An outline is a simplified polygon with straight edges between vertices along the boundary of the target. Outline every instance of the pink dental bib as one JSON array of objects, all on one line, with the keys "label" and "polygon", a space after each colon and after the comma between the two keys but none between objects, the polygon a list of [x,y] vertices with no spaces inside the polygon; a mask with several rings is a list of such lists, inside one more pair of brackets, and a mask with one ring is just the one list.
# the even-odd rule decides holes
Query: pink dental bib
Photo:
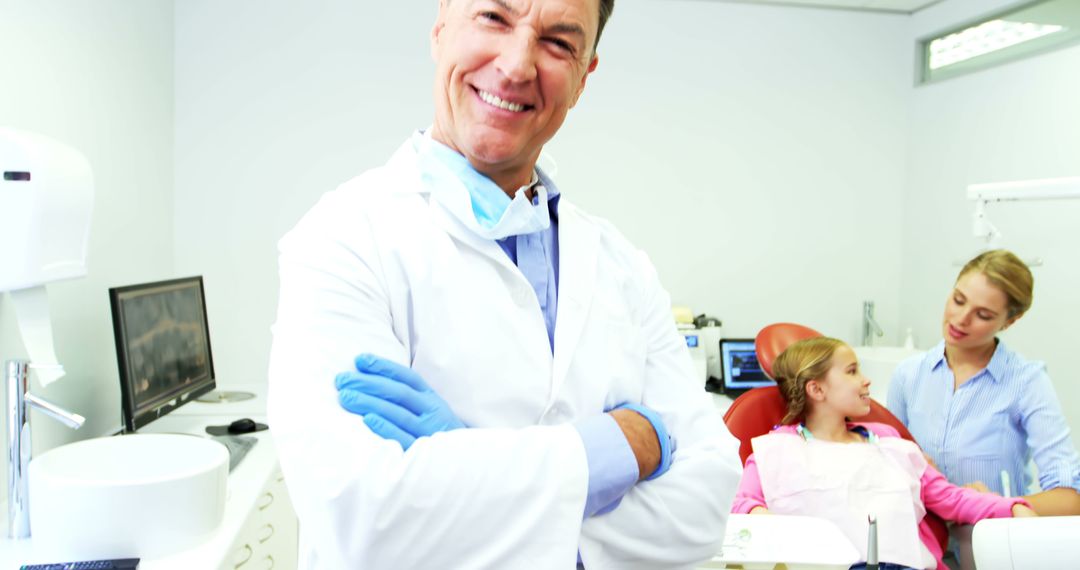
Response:
[{"label": "pink dental bib", "polygon": [[927,465],[919,448],[913,443],[900,438],[884,437],[875,443],[838,443],[812,439],[806,440],[794,433],[771,433],[751,440],[767,507],[772,513],[821,517],[831,521],[841,529],[860,553],[862,560],[866,560],[868,535],[868,514],[877,517],[879,560],[917,568],[935,568],[936,561],[919,539],[918,524],[926,513],[920,498],[920,478]]}]

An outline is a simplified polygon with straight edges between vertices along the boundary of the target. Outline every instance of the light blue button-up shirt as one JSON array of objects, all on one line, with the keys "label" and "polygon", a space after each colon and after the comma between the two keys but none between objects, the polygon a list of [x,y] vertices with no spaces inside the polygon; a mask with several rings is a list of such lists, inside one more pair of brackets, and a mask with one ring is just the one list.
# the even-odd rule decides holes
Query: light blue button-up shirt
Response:
[{"label": "light blue button-up shirt", "polygon": [[946,360],[943,341],[925,354],[913,356],[900,364],[894,374],[889,388],[888,407],[908,428],[916,440],[931,457],[950,482],[961,485],[979,481],[995,492],[1003,493],[1001,471],[1007,472],[1010,485],[1009,496],[1027,495],[1032,480],[1026,466],[1033,458],[1038,471],[1039,483],[1043,490],[1068,486],[1080,491],[1080,461],[1053,386],[1042,362],[1028,361],[999,341],[987,367],[954,390],[955,377]]},{"label": "light blue button-up shirt", "polygon": [[[558,262],[558,238],[557,234],[559,191],[548,177],[538,170],[538,183],[546,188],[548,193],[548,210],[550,224],[547,230],[526,234],[510,236],[496,241],[519,269],[530,284],[538,299],[548,333],[550,348],[554,351],[554,331],[557,312]],[[534,205],[539,198],[536,194],[533,199]]]}]

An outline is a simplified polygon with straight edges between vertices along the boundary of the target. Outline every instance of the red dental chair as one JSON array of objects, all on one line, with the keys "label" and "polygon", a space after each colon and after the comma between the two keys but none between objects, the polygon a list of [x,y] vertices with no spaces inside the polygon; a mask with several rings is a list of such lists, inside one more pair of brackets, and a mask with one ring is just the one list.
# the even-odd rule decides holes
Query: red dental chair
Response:
[{"label": "red dental chair", "polygon": [[[735,399],[723,418],[729,430],[740,442],[740,458],[744,464],[752,452],[751,439],[766,434],[779,424],[786,413],[786,405],[776,386],[751,389]],[[808,327],[792,323],[776,323],[761,329],[755,339],[755,349],[758,361],[766,375],[772,378],[772,364],[776,357],[792,344],[798,341],[824,335]],[[871,399],[871,412],[859,421],[884,423],[895,428],[904,439],[915,441],[909,431],[896,417],[877,401]],[[949,534],[945,522],[935,514],[927,512],[926,519],[943,551],[948,543]]]}]

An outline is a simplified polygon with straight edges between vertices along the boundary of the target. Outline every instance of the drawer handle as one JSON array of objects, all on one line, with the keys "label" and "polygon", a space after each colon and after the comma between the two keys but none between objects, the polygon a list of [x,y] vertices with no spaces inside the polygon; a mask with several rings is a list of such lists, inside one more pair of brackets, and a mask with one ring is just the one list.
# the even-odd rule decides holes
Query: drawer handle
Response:
[{"label": "drawer handle", "polygon": [[260,499],[260,503],[258,504],[258,508],[260,511],[264,510],[270,506],[274,501],[274,497],[272,492],[267,491]]},{"label": "drawer handle", "polygon": [[239,568],[244,565],[250,560],[254,553],[253,549],[247,544],[243,545],[243,550],[246,550],[246,556],[243,560],[239,562],[234,565],[234,569]]},{"label": "drawer handle", "polygon": [[275,562],[274,558],[270,554],[264,558],[264,563],[266,563],[265,570],[270,570],[274,568]]},{"label": "drawer handle", "polygon": [[261,545],[262,544],[269,540],[275,533],[275,529],[272,524],[267,523],[263,528],[264,531],[268,531],[264,536],[259,538],[258,541]]}]

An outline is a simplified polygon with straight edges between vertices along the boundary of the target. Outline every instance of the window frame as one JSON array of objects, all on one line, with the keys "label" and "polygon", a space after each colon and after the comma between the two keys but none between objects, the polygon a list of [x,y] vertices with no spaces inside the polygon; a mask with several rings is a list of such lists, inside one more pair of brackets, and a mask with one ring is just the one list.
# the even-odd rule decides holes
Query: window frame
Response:
[{"label": "window frame", "polygon": [[935,33],[924,35],[916,40],[916,86],[933,85],[949,79],[963,76],[1017,61],[1034,57],[1080,44],[1080,28],[1072,29],[1067,27],[1075,36],[1033,49],[1015,50],[1011,49],[1026,44],[1024,42],[972,58],[971,61],[993,54],[993,58],[985,60],[982,64],[977,64],[951,69],[947,66],[934,70],[930,70],[930,46],[932,42],[997,19],[1007,19],[1007,16],[1033,8],[1040,5],[1055,2],[1064,2],[1076,0],[1018,0],[998,10],[980,15]]}]

